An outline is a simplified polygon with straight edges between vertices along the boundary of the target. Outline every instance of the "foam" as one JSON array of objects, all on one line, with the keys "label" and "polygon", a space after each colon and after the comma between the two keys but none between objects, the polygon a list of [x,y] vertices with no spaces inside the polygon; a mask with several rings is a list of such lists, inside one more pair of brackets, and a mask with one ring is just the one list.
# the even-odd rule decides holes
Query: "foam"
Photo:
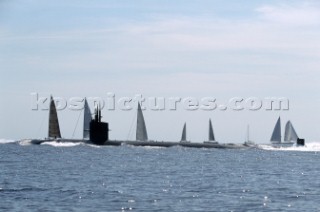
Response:
[{"label": "foam", "polygon": [[18,142],[16,140],[8,139],[0,139],[0,144],[5,144]]},{"label": "foam", "polygon": [[277,148],[279,147],[273,147],[269,145],[259,145],[259,148],[266,150],[279,151],[295,151],[312,152],[320,152],[320,142],[315,141],[313,142],[309,142],[304,145],[306,146],[297,146],[287,147],[283,147]]},{"label": "foam", "polygon": [[44,142],[40,144],[43,145],[47,145],[55,147],[72,147],[80,145],[82,143],[76,142],[60,142],[54,141],[50,141],[48,142]]}]

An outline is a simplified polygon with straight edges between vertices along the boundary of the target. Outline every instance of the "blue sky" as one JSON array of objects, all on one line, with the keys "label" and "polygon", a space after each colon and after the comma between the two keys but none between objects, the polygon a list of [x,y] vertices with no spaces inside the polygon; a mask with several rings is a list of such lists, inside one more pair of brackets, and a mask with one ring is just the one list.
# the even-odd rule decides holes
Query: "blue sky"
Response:
[{"label": "blue sky", "polygon": [[[238,112],[230,111],[164,112],[144,111],[150,139],[158,140],[176,140],[180,138],[183,122],[187,120],[189,139],[202,142],[207,136],[207,119],[212,118],[216,137],[223,142],[242,142],[247,124],[251,126],[253,140],[260,142],[269,140],[273,126],[278,116],[283,117],[283,122],[290,119],[301,137],[315,141],[319,140],[320,132],[311,126],[317,126],[320,117],[319,113],[320,47],[320,3],[316,1],[208,1],[67,1],[17,1],[2,0],[0,4],[0,79],[1,87],[0,138],[13,138],[40,137],[46,136],[47,111],[30,111],[31,92],[37,92],[43,96],[51,94],[67,98],[73,96],[95,96],[106,97],[107,92],[113,92],[119,97],[126,95],[131,96],[140,93],[146,96],[190,96],[199,97],[212,96],[225,101],[235,96],[264,98],[270,96],[287,97],[290,101],[290,111],[244,111]],[[134,112],[112,111],[103,111],[105,120],[110,122],[112,138],[126,139],[134,116]],[[59,111],[59,117],[63,137],[71,137],[79,112],[69,111]],[[82,135],[79,125],[75,136]]]}]

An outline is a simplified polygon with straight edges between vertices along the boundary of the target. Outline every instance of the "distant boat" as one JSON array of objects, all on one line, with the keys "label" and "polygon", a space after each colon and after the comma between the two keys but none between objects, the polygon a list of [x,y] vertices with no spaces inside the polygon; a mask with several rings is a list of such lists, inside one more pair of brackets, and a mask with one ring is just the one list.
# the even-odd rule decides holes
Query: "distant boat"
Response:
[{"label": "distant boat", "polygon": [[184,123],[183,130],[182,129],[182,134],[180,142],[188,142],[188,143],[191,141],[187,141],[186,125],[186,124],[187,123]]},{"label": "distant boat", "polygon": [[274,128],[270,141],[273,143],[281,143],[281,121],[280,117],[279,117]]},{"label": "distant boat", "polygon": [[285,129],[284,141],[289,142],[296,142],[298,138],[298,136],[291,122],[292,121],[288,121],[286,124]]},{"label": "distant boat", "polygon": [[90,142],[90,124],[92,120],[91,111],[88,104],[87,100],[85,99],[84,105],[84,109],[83,130],[83,138],[81,139],[70,139],[62,138],[61,136],[58,118],[55,102],[52,96],[50,98],[49,116],[48,133],[48,137],[44,139],[33,139],[32,138],[31,143],[36,144],[40,144],[46,142],[54,141],[61,142]]},{"label": "distant boat", "polygon": [[139,141],[148,141],[148,138],[146,126],[144,118],[140,104],[139,102],[138,104],[137,117],[137,121],[136,136],[136,140]]},{"label": "distant boat", "polygon": [[59,142],[64,140],[61,138],[61,134],[60,129],[58,117],[56,107],[54,100],[52,96],[50,96],[49,112],[48,127],[48,137],[43,139],[32,139],[29,141],[33,144],[40,144],[44,142],[59,141]]},{"label": "distant boat", "polygon": [[90,137],[90,123],[92,119],[92,116],[91,111],[86,98],[85,97],[84,108],[83,131],[83,138],[84,140],[88,140]]},{"label": "distant boat", "polygon": [[285,132],[284,141],[282,141],[281,132],[281,121],[280,117],[279,117],[274,128],[272,135],[270,140],[273,146],[285,147],[289,147],[294,145],[297,141],[298,140],[298,136],[290,120],[286,123]]},{"label": "distant boat", "polygon": [[204,143],[213,143],[218,144],[218,143],[215,139],[214,133],[212,125],[211,119],[209,119],[209,129],[208,133],[209,131],[208,137],[208,141],[204,141]]},{"label": "distant boat", "polygon": [[[55,103],[52,96],[50,98],[49,117],[48,135],[48,139],[51,140],[59,139],[61,143],[65,139],[61,139],[61,136],[59,124],[57,112],[56,108]],[[88,140],[90,136],[90,123],[92,119],[91,112],[87,101],[85,98],[84,106],[84,110],[83,129],[83,138],[84,140]],[[77,141],[80,139],[66,139],[69,141],[73,141],[73,140]]]},{"label": "distant boat", "polygon": [[56,108],[55,103],[52,96],[50,98],[49,118],[48,133],[48,138],[51,139],[57,139],[61,138],[61,136],[59,124]]},{"label": "distant boat", "polygon": [[250,127],[248,124],[247,127],[246,138],[244,144],[244,145],[249,146],[253,146],[256,144],[254,142],[250,140]]},{"label": "distant boat", "polygon": [[284,141],[288,142],[292,142],[295,143],[296,141],[297,146],[304,146],[305,144],[305,140],[301,138],[299,138],[291,122],[292,121],[288,121],[286,124],[285,131]]}]

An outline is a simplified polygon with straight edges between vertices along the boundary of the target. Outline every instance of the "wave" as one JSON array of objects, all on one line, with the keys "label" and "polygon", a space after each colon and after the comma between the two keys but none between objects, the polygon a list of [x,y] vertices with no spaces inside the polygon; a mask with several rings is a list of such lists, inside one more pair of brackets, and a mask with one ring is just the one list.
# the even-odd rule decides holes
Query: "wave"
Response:
[{"label": "wave", "polygon": [[40,144],[43,145],[47,145],[55,147],[72,147],[77,146],[82,144],[79,142],[61,142],[51,141],[47,141],[49,142],[44,142]]},{"label": "wave", "polygon": [[83,143],[84,145],[89,147],[96,148],[100,148],[103,146],[92,144]]},{"label": "wave", "polygon": [[295,151],[312,152],[320,152],[320,142],[309,142],[304,145],[306,146],[299,146],[287,147],[283,147],[277,148],[279,147],[273,147],[269,145],[259,145],[259,148],[266,150],[279,151]]},{"label": "wave", "polygon": [[31,187],[28,187],[24,188],[0,188],[0,192],[6,193],[11,192],[31,192],[38,191],[40,192],[45,191],[48,189],[38,188]]},{"label": "wave", "polygon": [[32,145],[32,142],[31,141],[33,140],[29,139],[22,139],[24,140],[20,140],[18,141],[19,145],[24,146]]},{"label": "wave", "polygon": [[0,144],[5,144],[18,142],[16,140],[8,139],[0,139]]},{"label": "wave", "polygon": [[151,149],[167,149],[167,147],[155,146],[140,146],[144,149],[148,149],[146,150]]}]

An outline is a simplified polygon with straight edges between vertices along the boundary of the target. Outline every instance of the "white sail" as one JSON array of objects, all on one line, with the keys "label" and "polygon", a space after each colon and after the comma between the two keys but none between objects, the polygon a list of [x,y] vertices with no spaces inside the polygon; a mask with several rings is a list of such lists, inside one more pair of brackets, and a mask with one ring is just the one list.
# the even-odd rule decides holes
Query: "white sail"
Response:
[{"label": "white sail", "polygon": [[187,141],[186,138],[186,123],[184,123],[183,130],[182,129],[182,134],[181,141]]},{"label": "white sail", "polygon": [[285,129],[284,141],[292,141],[296,142],[298,138],[298,136],[294,128],[293,127],[292,123],[289,120],[286,124]]},{"label": "white sail", "polygon": [[274,128],[270,141],[274,143],[281,143],[281,122],[280,117],[279,117]]},{"label": "white sail", "polygon": [[148,140],[147,129],[146,131],[146,126],[142,111],[139,103],[138,103],[137,120],[136,136],[136,140],[139,141],[146,141]]},{"label": "white sail", "polygon": [[49,117],[48,135],[49,138],[61,138],[61,135],[60,131],[58,118],[56,108],[55,103],[52,96],[51,96],[50,100]]},{"label": "white sail", "polygon": [[211,119],[209,119],[209,138],[208,136],[209,140],[210,141],[215,141],[215,139],[213,129]]},{"label": "white sail", "polygon": [[90,123],[92,119],[91,112],[90,108],[86,99],[85,97],[84,108],[84,114],[83,131],[83,139],[89,139],[90,131]]}]

